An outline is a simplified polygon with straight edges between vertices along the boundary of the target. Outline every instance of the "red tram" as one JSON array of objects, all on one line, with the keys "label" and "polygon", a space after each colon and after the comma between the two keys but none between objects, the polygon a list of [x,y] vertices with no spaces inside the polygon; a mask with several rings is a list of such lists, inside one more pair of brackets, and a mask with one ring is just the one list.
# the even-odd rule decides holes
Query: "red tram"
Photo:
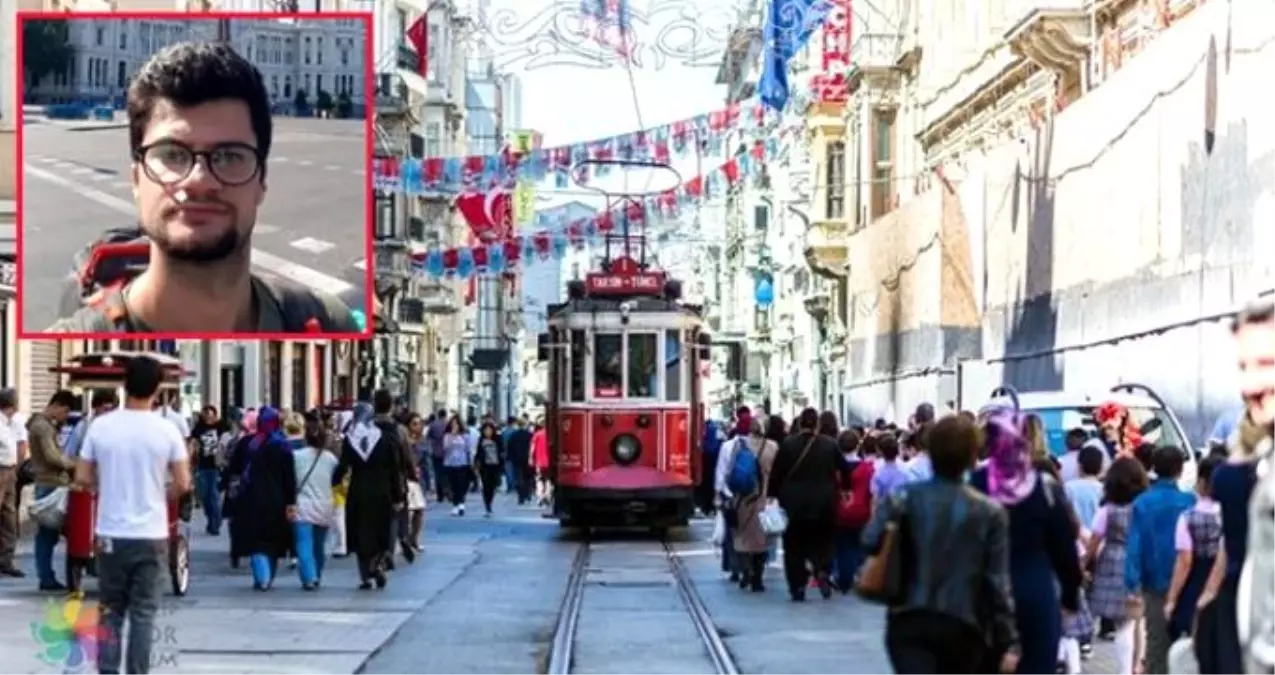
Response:
[{"label": "red tram", "polygon": [[540,336],[539,357],[549,363],[546,420],[554,494],[553,515],[566,527],[645,526],[657,529],[686,525],[693,512],[693,493],[703,471],[700,448],[704,423],[700,373],[711,346],[700,307],[681,302],[681,284],[627,254],[602,264],[602,269],[568,285],[568,301],[548,308],[548,332]]}]

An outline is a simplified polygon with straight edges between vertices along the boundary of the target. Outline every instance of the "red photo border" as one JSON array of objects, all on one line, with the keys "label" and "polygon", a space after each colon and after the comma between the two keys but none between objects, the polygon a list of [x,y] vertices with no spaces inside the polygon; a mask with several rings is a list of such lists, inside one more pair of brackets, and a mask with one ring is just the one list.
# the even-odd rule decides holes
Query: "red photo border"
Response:
[{"label": "red photo border", "polygon": [[[17,292],[16,297],[18,338],[25,340],[107,340],[141,338],[157,340],[268,340],[272,341],[311,340],[367,340],[373,337],[375,318],[375,286],[374,263],[375,207],[372,165],[375,143],[374,117],[375,111],[376,63],[374,49],[375,25],[373,12],[281,12],[161,11],[69,12],[18,10],[15,17],[16,39],[15,77],[16,89],[15,169],[17,214],[15,223]],[[176,18],[219,20],[260,20],[283,19],[310,20],[361,20],[365,25],[364,63],[365,137],[365,248],[365,305],[366,329],[360,333],[226,333],[222,332],[158,333],[55,333],[29,332],[24,325],[23,302],[25,281],[23,272],[24,192],[24,127],[23,22],[32,20],[127,19],[170,19]]]}]

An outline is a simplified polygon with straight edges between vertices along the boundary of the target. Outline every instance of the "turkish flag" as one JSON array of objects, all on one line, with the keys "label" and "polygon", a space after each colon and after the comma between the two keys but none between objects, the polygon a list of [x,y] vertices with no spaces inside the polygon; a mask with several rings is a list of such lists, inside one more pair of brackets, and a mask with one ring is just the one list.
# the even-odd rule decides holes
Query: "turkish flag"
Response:
[{"label": "turkish flag", "polygon": [[422,14],[418,20],[407,30],[406,36],[418,55],[418,74],[425,78],[428,65],[428,22],[426,14]]},{"label": "turkish flag", "polygon": [[462,194],[456,198],[455,205],[470,226],[474,235],[483,243],[506,240],[512,234],[513,206],[513,194],[509,191],[494,191],[479,193]]}]

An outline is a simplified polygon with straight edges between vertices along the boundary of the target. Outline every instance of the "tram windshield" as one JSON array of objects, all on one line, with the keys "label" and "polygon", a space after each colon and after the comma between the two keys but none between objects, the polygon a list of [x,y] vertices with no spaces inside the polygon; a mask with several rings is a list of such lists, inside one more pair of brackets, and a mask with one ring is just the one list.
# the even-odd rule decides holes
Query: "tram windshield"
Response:
[{"label": "tram windshield", "polygon": [[653,333],[630,333],[628,337],[628,363],[627,396],[631,398],[653,398],[659,396],[658,335]]},{"label": "tram windshield", "polygon": [[594,378],[594,396],[600,398],[620,398],[623,394],[623,336],[619,334],[597,334],[595,338],[593,358],[595,367]]}]

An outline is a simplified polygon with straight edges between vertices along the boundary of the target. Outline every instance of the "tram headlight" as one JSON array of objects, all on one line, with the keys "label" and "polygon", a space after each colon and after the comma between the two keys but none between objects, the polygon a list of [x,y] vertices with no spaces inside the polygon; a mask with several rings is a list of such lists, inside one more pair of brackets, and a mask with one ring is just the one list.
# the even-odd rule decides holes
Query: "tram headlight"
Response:
[{"label": "tram headlight", "polygon": [[641,444],[637,437],[630,434],[621,434],[614,439],[612,443],[612,455],[617,462],[623,465],[631,464],[637,460],[641,451]]}]

